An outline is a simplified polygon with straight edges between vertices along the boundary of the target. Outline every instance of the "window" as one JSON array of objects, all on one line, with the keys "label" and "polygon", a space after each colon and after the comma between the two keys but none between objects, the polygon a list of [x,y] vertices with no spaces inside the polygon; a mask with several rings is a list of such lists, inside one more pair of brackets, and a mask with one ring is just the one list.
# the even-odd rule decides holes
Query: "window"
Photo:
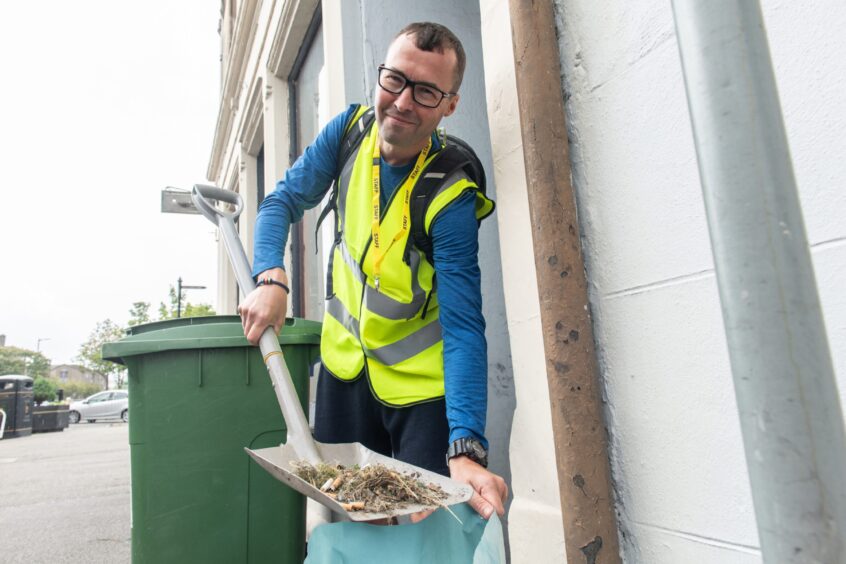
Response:
[{"label": "window", "polygon": [[68,370],[64,369],[60,371],[60,379],[64,381],[68,380]]},{"label": "window", "polygon": [[[290,147],[289,161],[292,165],[296,159],[314,139],[319,131],[318,118],[319,96],[319,74],[324,65],[322,18],[322,9],[318,5],[293,65],[289,79],[289,94],[291,98],[289,107]],[[290,270],[291,293],[289,298],[294,316],[321,320],[323,303],[320,281],[324,277],[311,240],[306,234],[312,232],[320,209],[315,209],[305,213],[302,221],[291,226],[291,248]]]},{"label": "window", "polygon": [[257,191],[256,189],[257,197],[257,207],[261,205],[265,197],[264,158],[264,147],[262,146],[256,157],[256,177]]}]

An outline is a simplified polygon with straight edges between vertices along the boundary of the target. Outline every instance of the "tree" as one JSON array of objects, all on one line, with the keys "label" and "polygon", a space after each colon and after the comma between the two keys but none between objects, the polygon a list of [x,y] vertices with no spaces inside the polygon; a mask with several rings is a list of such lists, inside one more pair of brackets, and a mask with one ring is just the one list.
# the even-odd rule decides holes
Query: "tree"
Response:
[{"label": "tree", "polygon": [[11,374],[27,375],[33,378],[49,376],[50,360],[39,352],[16,347],[4,346],[0,348],[0,375]]},{"label": "tree", "polygon": [[90,382],[68,381],[62,383],[60,387],[64,390],[65,398],[68,399],[81,399],[92,395],[100,391],[102,389],[98,385]]},{"label": "tree", "polygon": [[[192,304],[186,301],[185,292],[183,289],[181,304],[181,317],[198,317],[215,315],[216,313],[210,304]],[[176,318],[177,316],[178,303],[177,292],[175,286],[169,285],[169,306],[160,301],[159,312],[159,319],[162,320]]]},{"label": "tree", "polygon": [[88,370],[105,375],[108,382],[110,376],[114,376],[118,388],[122,388],[125,380],[125,369],[121,365],[102,359],[102,346],[106,343],[121,339],[125,334],[125,330],[109,319],[98,323],[86,342],[81,345],[76,360]]},{"label": "tree", "polygon": [[140,301],[138,302],[134,302],[130,311],[130,317],[128,324],[130,327],[150,322],[151,320],[149,312],[151,305],[149,302],[144,302]]}]

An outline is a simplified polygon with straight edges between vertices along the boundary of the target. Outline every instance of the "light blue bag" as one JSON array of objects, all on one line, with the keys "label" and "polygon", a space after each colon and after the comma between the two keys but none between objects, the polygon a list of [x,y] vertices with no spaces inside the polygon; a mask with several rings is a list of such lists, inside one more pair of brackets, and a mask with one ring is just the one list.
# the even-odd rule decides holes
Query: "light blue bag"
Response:
[{"label": "light blue bag", "polygon": [[462,523],[444,509],[440,509],[419,523],[394,526],[381,526],[362,523],[346,522],[323,525],[314,530],[309,540],[306,564],[506,564],[502,525],[495,513],[487,521],[482,518],[467,504],[458,504],[450,508]]}]

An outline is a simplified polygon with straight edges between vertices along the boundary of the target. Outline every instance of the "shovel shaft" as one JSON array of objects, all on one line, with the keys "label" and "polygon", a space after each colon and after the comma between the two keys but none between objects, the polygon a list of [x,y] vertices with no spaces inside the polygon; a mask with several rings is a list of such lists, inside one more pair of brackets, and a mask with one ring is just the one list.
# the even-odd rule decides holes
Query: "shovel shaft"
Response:
[{"label": "shovel shaft", "polygon": [[285,420],[287,431],[287,444],[291,445],[302,459],[312,464],[319,462],[320,458],[313,440],[310,429],[294,388],[291,377],[281,351],[278,340],[273,328],[267,327],[260,339],[260,348]]},{"label": "shovel shaft", "polygon": [[[259,343],[260,349],[271,379],[273,387],[287,427],[287,441],[301,458],[312,464],[321,461],[304,413],[299,401],[276,334],[272,327],[268,327],[262,334]],[[256,288],[252,276],[248,260],[234,224],[234,220],[240,211],[240,200],[235,213],[219,213],[204,200],[200,200],[200,211],[219,227],[237,282],[244,297]],[[220,190],[203,187],[211,197],[216,197]],[[236,194],[226,196],[240,198]],[[195,193],[199,190],[195,186]]]}]

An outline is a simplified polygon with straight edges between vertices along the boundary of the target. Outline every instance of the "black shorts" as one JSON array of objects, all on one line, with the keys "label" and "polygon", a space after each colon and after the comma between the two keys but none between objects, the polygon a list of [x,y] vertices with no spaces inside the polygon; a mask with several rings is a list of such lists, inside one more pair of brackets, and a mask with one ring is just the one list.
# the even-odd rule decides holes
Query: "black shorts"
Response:
[{"label": "black shorts", "polygon": [[315,440],[326,443],[338,443],[359,442],[374,451],[443,475],[450,475],[445,458],[448,447],[449,431],[444,398],[406,407],[390,407],[377,400],[370,388],[367,375],[363,374],[353,382],[342,381],[333,376],[321,365],[318,378],[314,428]]}]

